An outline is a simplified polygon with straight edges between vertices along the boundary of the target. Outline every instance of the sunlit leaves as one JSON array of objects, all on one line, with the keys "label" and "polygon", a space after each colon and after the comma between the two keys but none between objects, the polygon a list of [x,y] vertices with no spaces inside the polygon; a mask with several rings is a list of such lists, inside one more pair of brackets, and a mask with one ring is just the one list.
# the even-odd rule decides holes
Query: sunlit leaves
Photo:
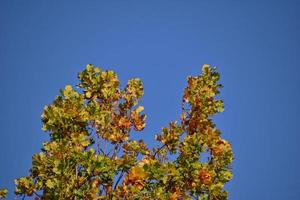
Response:
[{"label": "sunlit leaves", "polygon": [[[202,75],[194,77],[188,77],[188,86],[184,89],[183,104],[183,112],[181,116],[181,120],[183,128],[186,132],[183,140],[179,145],[180,153],[176,161],[182,168],[182,172],[189,174],[188,177],[195,177],[193,186],[192,192],[201,199],[227,199],[227,193],[223,190],[224,183],[229,181],[232,177],[232,173],[230,171],[230,165],[233,159],[233,156],[231,146],[228,142],[220,137],[220,131],[216,129],[211,117],[215,114],[224,110],[223,101],[216,98],[222,85],[217,83],[220,77],[215,68],[212,68],[208,65],[203,65],[202,70]],[[209,153],[207,162],[198,164],[201,156],[203,152]],[[187,183],[190,178],[185,178]],[[194,176],[197,171],[197,177]]]},{"label": "sunlit leaves", "polygon": [[102,101],[109,102],[111,102],[116,100],[120,97],[119,82],[117,75],[112,71],[101,71],[100,68],[95,68],[90,64],[85,67],[87,68],[80,73],[79,73],[78,77],[81,82],[78,85],[78,87],[83,88],[85,93],[86,98],[98,99]]},{"label": "sunlit leaves", "polygon": [[23,177],[17,180],[15,180],[15,184],[17,185],[15,192],[17,194],[25,194],[29,196],[32,196],[35,191],[36,191],[32,177]]},{"label": "sunlit leaves", "polygon": [[[42,129],[50,134],[50,140],[43,143],[42,151],[32,156],[32,165],[29,176],[23,177],[15,180],[16,186],[15,193],[19,195],[34,196],[38,199],[93,199],[111,199],[116,200],[120,199],[133,200],[142,199],[173,200],[180,199],[223,200],[227,199],[227,193],[224,189],[224,184],[232,179],[230,165],[233,159],[232,149],[229,142],[221,138],[221,132],[216,127],[211,118],[215,114],[224,110],[223,101],[217,98],[221,85],[217,83],[220,77],[216,69],[204,64],[201,76],[187,77],[188,84],[184,91],[182,103],[182,110],[179,123],[175,121],[162,128],[161,133],[156,135],[156,139],[160,144],[151,151],[142,140],[137,141],[130,138],[132,130],[141,131],[146,127],[146,116],[143,112],[144,107],[139,105],[139,101],[144,93],[142,81],[138,78],[130,79],[122,89],[116,73],[110,70],[104,71],[90,64],[78,75],[79,83],[76,88],[68,85],[60,91],[60,95],[56,97],[53,103],[45,107],[42,116]],[[207,161],[201,162],[202,154],[207,154]],[[0,190],[0,198],[5,195],[5,191]]]},{"label": "sunlit leaves", "polygon": [[129,185],[130,184],[136,187],[140,190],[144,187],[145,183],[145,181],[144,181],[147,177],[148,176],[143,167],[141,166],[136,166],[132,167],[128,175],[125,177],[124,182],[125,185]]},{"label": "sunlit leaves", "polygon": [[134,126],[134,128],[136,131],[140,131],[144,129],[145,125],[146,115],[144,114],[140,114],[142,115],[138,114],[144,109],[142,107],[138,107],[138,108],[132,111],[131,114],[132,122]]},{"label": "sunlit leaves", "polygon": [[0,199],[2,199],[6,198],[7,194],[8,194],[8,190],[6,189],[0,189]]},{"label": "sunlit leaves", "polygon": [[127,102],[131,105],[136,105],[137,101],[137,99],[141,98],[144,93],[143,88],[143,87],[142,83],[140,79],[136,78],[137,79],[132,79],[128,81],[127,85],[124,92],[124,97]]},{"label": "sunlit leaves", "polygon": [[182,126],[175,123],[177,122],[172,122],[169,124],[169,128],[162,128],[162,132],[160,135],[156,135],[156,140],[160,141],[162,144],[166,145],[170,153],[176,153],[178,147],[180,143],[180,136],[182,135],[183,131]]},{"label": "sunlit leaves", "polygon": [[203,169],[202,168],[199,172],[199,178],[201,183],[205,185],[210,185],[212,182],[212,175],[209,170]]}]

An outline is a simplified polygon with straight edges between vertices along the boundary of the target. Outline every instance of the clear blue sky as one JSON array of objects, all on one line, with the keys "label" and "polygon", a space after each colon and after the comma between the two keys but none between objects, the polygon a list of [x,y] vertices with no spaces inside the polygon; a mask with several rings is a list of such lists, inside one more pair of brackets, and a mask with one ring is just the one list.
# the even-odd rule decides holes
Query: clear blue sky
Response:
[{"label": "clear blue sky", "polygon": [[32,1],[1,0],[0,5],[0,86],[1,92],[0,139],[0,187],[8,187],[12,200],[13,179],[27,174],[31,164],[31,156],[40,150],[42,142],[48,139],[48,135],[40,130],[41,124],[40,118],[44,105],[50,104],[61,88],[68,84],[76,85],[77,74],[89,62],[106,69],[112,69],[118,73],[123,85],[129,78],[139,77],[143,80],[145,93],[142,103],[148,116],[146,129],[139,136],[151,145],[154,135],[171,120],[177,120],[180,112],[180,102],[183,89],[186,85],[186,76],[199,74],[202,64],[206,63],[217,66],[221,76],[221,82],[224,86],[221,96],[225,101],[225,112],[215,117],[217,126],[232,144],[236,159],[233,164],[234,178],[227,186],[231,200],[283,200],[298,200],[300,195],[300,154],[300,130],[299,126],[300,98],[299,90],[300,82],[300,38],[300,3],[292,0],[278,1],[273,0],[245,1],[209,1],[205,0],[191,1],[176,0],[162,1]]}]

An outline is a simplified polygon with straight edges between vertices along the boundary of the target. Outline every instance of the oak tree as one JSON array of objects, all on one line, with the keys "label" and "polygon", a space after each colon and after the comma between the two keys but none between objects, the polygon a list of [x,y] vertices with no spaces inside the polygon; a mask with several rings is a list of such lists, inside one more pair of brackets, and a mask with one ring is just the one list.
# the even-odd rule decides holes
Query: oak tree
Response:
[{"label": "oak tree", "polygon": [[[75,89],[69,85],[62,89],[51,105],[45,106],[42,116],[43,130],[48,133],[50,137],[49,141],[44,142],[41,152],[33,155],[32,164],[29,175],[15,180],[15,194],[25,197],[32,196],[37,200],[42,199],[76,200],[83,199],[107,199],[148,200],[152,199],[163,200],[188,199],[209,200],[224,200],[228,198],[227,192],[224,188],[224,184],[232,178],[231,165],[233,155],[230,143],[221,137],[221,131],[217,129],[211,117],[224,110],[223,103],[217,96],[222,85],[218,83],[220,77],[215,68],[208,65],[203,65],[201,75],[187,78],[187,86],[184,91],[182,102],[182,111],[179,122],[173,121],[154,137],[160,144],[155,148],[151,149],[141,140],[137,141],[130,138],[131,130],[140,131],[144,129],[146,116],[143,112],[144,107],[138,104],[144,92],[141,80],[137,78],[129,80],[124,88],[120,88],[120,83],[115,71],[104,71],[90,64],[78,75],[79,83]],[[207,161],[203,161],[203,156],[207,156]]]}]

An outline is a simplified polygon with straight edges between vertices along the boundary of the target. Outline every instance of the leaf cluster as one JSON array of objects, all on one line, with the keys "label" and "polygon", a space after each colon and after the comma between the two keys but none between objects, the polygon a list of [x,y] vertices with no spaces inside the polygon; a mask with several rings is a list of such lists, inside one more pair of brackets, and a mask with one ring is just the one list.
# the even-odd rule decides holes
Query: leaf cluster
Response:
[{"label": "leaf cluster", "polygon": [[8,190],[6,189],[0,189],[0,199],[2,199],[6,198],[7,194],[8,194]]},{"label": "leaf cluster", "polygon": [[[114,71],[104,71],[90,64],[78,75],[79,83],[75,89],[68,85],[61,91],[52,104],[45,107],[42,116],[42,129],[50,135],[50,140],[43,143],[42,152],[33,155],[32,164],[29,175],[15,180],[16,187],[15,194],[22,196],[33,196],[37,199],[96,199],[118,199],[139,200],[156,199],[160,200],[193,199],[219,200],[228,198],[223,185],[232,178],[230,166],[233,159],[233,155],[230,143],[221,138],[221,132],[215,126],[211,117],[224,110],[222,100],[215,98],[222,86],[218,84],[219,76],[215,69],[205,64],[202,68],[202,75],[187,78],[188,85],[184,91],[182,102],[182,113],[180,117],[180,122],[170,122],[169,127],[163,127],[161,133],[157,134],[155,139],[161,144],[150,150],[143,141],[130,140],[131,131],[142,131],[145,127],[146,114],[142,114],[144,107],[138,104],[144,92],[141,80],[136,78],[128,81],[125,87],[121,89],[119,79]],[[201,162],[201,158],[204,153],[208,154],[207,162]],[[0,195],[4,196],[5,192],[0,191]]]}]

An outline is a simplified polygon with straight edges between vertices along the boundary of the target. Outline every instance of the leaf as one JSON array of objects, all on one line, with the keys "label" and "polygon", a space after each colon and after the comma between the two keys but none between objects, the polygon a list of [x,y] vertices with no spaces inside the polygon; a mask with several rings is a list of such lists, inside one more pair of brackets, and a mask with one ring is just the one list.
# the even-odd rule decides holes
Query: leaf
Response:
[{"label": "leaf", "polygon": [[72,91],[72,86],[70,85],[66,85],[65,88],[66,91]]},{"label": "leaf", "polygon": [[[136,111],[138,110],[133,110],[135,111],[132,111],[131,115],[134,127],[136,131],[140,131],[144,129],[145,127],[145,122],[146,116],[147,115],[143,114],[139,116],[138,112]],[[143,108],[138,109],[140,110]]]},{"label": "leaf", "polygon": [[210,185],[212,181],[212,176],[208,170],[203,169],[201,170],[200,170],[199,174],[199,178],[201,182],[202,183],[206,185]]},{"label": "leaf", "polygon": [[91,91],[90,93],[89,91],[85,93],[85,95],[87,98],[91,98]]},{"label": "leaf", "polygon": [[210,70],[210,65],[206,64],[205,63],[202,67],[202,72],[206,72],[204,73],[208,72],[209,68]]},{"label": "leaf", "polygon": [[144,107],[143,106],[139,106],[136,110],[137,113],[139,113],[144,110]]},{"label": "leaf", "polygon": [[126,117],[121,117],[118,123],[118,127],[121,128],[129,129],[131,125],[131,124],[130,120]]},{"label": "leaf", "polygon": [[54,182],[50,179],[49,178],[46,182],[46,186],[51,189],[53,189],[55,186],[55,182]]},{"label": "leaf", "polygon": [[94,69],[95,73],[99,73],[101,71],[99,67],[97,67]]},{"label": "leaf", "polygon": [[86,64],[86,69],[87,71],[91,71],[93,69],[93,65],[92,64],[88,64],[87,66]]}]

